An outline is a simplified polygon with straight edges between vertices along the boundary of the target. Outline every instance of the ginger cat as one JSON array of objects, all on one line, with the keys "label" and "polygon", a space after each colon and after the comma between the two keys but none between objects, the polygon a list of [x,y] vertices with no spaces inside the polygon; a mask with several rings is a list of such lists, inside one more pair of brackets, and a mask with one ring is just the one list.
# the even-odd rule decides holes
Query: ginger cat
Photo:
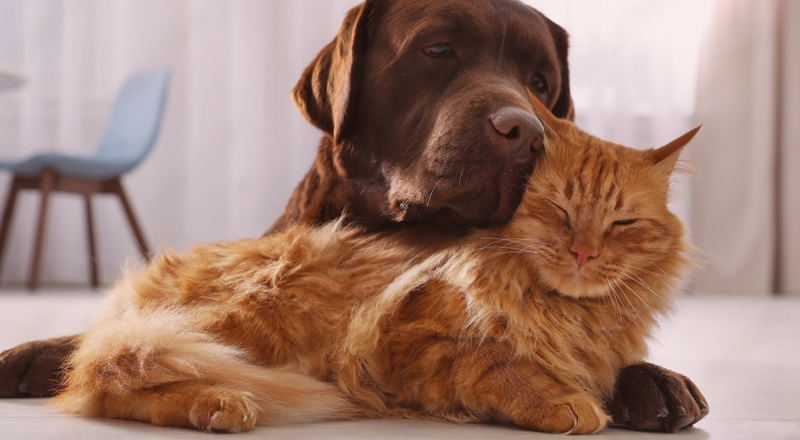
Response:
[{"label": "ginger cat", "polygon": [[647,340],[659,317],[670,309],[677,283],[691,262],[683,224],[667,207],[669,182],[680,153],[698,128],[659,149],[640,151],[602,141],[557,118],[533,98],[533,106],[545,125],[545,141],[521,204],[511,222],[496,231],[479,231],[458,239],[423,237],[424,233],[372,234],[337,223],[319,227],[297,226],[279,234],[258,239],[201,246],[183,255],[166,254],[139,274],[125,276],[110,293],[104,313],[81,338],[77,351],[70,357],[61,392],[52,403],[70,413],[138,420],[158,425],[191,427],[209,431],[245,431],[257,424],[278,424],[353,417],[410,417],[458,421],[503,421],[539,431],[578,434],[598,432],[610,421],[603,404],[611,398],[619,369],[644,360]]}]

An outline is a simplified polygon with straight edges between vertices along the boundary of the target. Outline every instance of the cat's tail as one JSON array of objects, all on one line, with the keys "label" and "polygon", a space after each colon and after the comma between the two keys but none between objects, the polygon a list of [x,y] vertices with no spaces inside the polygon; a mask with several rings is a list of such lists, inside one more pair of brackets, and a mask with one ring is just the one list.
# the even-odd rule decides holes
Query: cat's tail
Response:
[{"label": "cat's tail", "polygon": [[194,330],[191,317],[176,310],[155,310],[142,312],[135,308],[129,308],[119,316],[101,322],[92,330],[82,335],[78,348],[69,359],[62,390],[51,403],[57,408],[68,412],[91,416],[103,416],[105,395],[112,395],[123,398],[130,393],[176,382],[198,380],[212,384],[228,386],[251,394],[259,408],[259,424],[284,424],[356,417],[360,413],[343,392],[334,385],[300,374],[252,365],[240,350],[221,343],[205,332]]}]

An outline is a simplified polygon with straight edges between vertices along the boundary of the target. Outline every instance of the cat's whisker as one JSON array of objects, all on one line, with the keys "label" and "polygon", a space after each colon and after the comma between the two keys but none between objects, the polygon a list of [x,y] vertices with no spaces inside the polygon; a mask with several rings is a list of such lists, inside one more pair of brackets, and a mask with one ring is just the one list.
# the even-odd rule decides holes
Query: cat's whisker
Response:
[{"label": "cat's whisker", "polygon": [[[629,279],[634,280],[654,296],[661,300],[665,300],[665,298],[653,289],[639,276],[633,273],[627,274],[622,274]],[[632,279],[634,275],[637,279]],[[653,276],[658,276],[657,274],[653,274]]]},{"label": "cat's whisker", "polygon": [[498,253],[498,255],[519,254],[524,254],[537,255],[541,253],[537,251],[530,251],[522,249],[519,249],[515,251],[504,252]]},{"label": "cat's whisker", "polygon": [[489,239],[493,240],[477,250],[481,250],[494,248],[498,246],[504,246],[506,245],[502,243],[504,242],[510,242],[510,240],[499,238],[493,237]]},{"label": "cat's whisker", "polygon": [[541,245],[545,245],[548,244],[544,241],[539,239],[520,237],[515,238],[495,237],[486,237],[486,239],[490,239],[496,242],[502,242],[521,243]]},{"label": "cat's whisker", "polygon": [[[623,279],[617,280],[639,299],[648,309],[652,314],[652,310],[642,299]],[[636,308],[633,304],[630,298],[626,294],[626,298],[631,305],[631,306],[638,317],[642,325],[647,326]]]},{"label": "cat's whisker", "polygon": [[524,246],[513,246],[513,244],[515,244],[520,245],[517,243],[512,243],[506,244],[494,243],[485,246],[481,248],[481,250],[486,249],[524,249],[529,250],[533,252],[534,250],[528,248]]},{"label": "cat's whisker", "polygon": [[616,292],[608,279],[607,280],[606,278],[605,283],[608,287],[609,291],[609,297],[613,306],[617,316],[621,318],[621,311],[618,309],[616,299],[615,301]]},{"label": "cat's whisker", "polygon": [[[621,275],[637,283],[647,290],[656,297],[663,300],[663,297],[657,293],[640,277],[634,273],[625,273],[621,272]],[[636,277],[635,279],[632,277]]]},{"label": "cat's whisker", "polygon": [[652,315],[656,314],[655,313],[655,312],[647,303],[634,289],[630,289],[630,286],[629,288],[634,295],[638,298],[641,303],[645,305],[646,309],[647,307],[651,314]]},{"label": "cat's whisker", "polygon": [[504,240],[523,242],[531,244],[546,245],[547,243],[546,241],[539,239],[524,237],[516,237],[518,238],[511,239],[505,238]]},{"label": "cat's whisker", "polygon": [[[623,299],[618,296],[619,301],[622,308],[625,312],[631,322],[633,322],[633,320],[627,308],[622,301],[622,300]],[[611,280],[620,290],[619,294],[617,295],[622,294],[620,295],[625,296],[624,292],[621,287],[616,280]],[[615,288],[615,293],[617,292]]]},{"label": "cat's whisker", "polygon": [[625,309],[618,292],[617,288],[612,286],[614,296],[613,298],[615,299],[618,309],[618,314],[621,320],[623,317],[623,311],[627,312]]},{"label": "cat's whisker", "polygon": [[[500,255],[511,254],[518,254],[523,253],[533,255],[541,254],[544,251],[531,249],[522,243],[504,239],[502,240],[496,240],[478,249],[478,251],[490,250],[511,250],[512,252],[499,253]],[[503,241],[507,241],[509,244],[502,244]]]},{"label": "cat's whisker", "polygon": [[481,251],[492,249],[506,249],[523,250],[529,253],[543,253],[543,249],[534,249],[524,243],[510,242],[505,243],[499,242],[492,242],[476,250]]},{"label": "cat's whisker", "polygon": [[669,277],[669,273],[668,275],[667,272],[663,270],[660,266],[656,264],[652,264],[652,266],[653,266],[659,270],[663,275],[665,277]]},{"label": "cat's whisker", "polygon": [[536,251],[524,248],[520,248],[509,246],[487,246],[480,249],[481,250],[509,250],[513,252],[505,252],[499,254],[519,253],[538,254],[542,251]]},{"label": "cat's whisker", "polygon": [[622,302],[622,301],[616,289],[613,290],[615,300],[617,304],[618,310],[617,314],[620,321],[624,320],[623,312],[630,317]]},{"label": "cat's whisker", "polygon": [[636,283],[656,297],[661,298],[643,279],[634,273],[619,272],[620,275],[625,278]]}]

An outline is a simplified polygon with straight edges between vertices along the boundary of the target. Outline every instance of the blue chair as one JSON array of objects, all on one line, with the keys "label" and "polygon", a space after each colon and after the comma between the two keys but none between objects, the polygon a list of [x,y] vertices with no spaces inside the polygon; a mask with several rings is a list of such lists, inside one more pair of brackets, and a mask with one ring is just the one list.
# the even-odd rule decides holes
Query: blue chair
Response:
[{"label": "blue chair", "polygon": [[147,156],[156,140],[162,118],[170,73],[167,68],[133,74],[124,84],[116,100],[102,141],[95,155],[90,158],[56,153],[44,153],[19,161],[0,161],[0,167],[12,171],[14,175],[5,207],[0,228],[0,265],[2,260],[18,191],[25,189],[41,190],[40,210],[37,228],[34,252],[28,285],[29,289],[36,289],[43,241],[48,202],[51,192],[58,191],[81,194],[85,199],[92,285],[96,288],[99,284],[92,212],[91,196],[98,193],[114,194],[118,196],[129,221],[141,252],[147,261],[150,257],[150,252],[121,183],[121,176],[134,168]]}]

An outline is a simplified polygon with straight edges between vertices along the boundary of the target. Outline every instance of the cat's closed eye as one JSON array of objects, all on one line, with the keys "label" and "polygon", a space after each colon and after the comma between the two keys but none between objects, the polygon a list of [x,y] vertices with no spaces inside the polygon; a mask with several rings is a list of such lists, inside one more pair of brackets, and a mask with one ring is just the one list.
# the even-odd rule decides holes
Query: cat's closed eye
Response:
[{"label": "cat's closed eye", "polygon": [[549,201],[548,202],[560,212],[565,223],[567,227],[571,228],[571,224],[568,212],[563,208],[557,204]]},{"label": "cat's closed eye", "polygon": [[615,226],[624,226],[633,224],[638,220],[636,219],[624,219],[626,220],[622,220],[614,221],[613,224]]}]

